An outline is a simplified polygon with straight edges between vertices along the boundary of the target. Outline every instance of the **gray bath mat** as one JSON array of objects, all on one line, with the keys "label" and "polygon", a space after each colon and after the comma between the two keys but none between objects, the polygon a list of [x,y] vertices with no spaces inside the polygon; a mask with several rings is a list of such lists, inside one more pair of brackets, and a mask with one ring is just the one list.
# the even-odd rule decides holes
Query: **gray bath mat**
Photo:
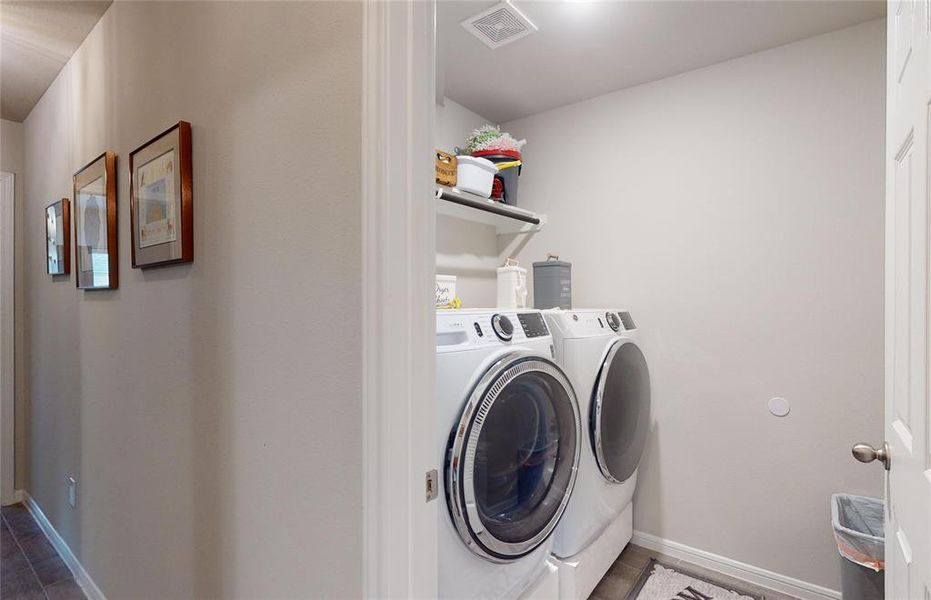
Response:
[{"label": "gray bath mat", "polygon": [[765,600],[763,596],[744,591],[689,572],[688,568],[670,567],[652,559],[642,572],[636,584],[627,597],[627,600]]}]

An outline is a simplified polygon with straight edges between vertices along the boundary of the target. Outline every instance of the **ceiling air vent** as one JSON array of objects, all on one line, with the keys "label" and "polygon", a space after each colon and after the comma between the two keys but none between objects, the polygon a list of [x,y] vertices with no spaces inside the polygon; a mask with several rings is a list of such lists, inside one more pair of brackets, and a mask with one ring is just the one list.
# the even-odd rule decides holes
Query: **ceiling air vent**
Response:
[{"label": "ceiling air vent", "polygon": [[632,330],[637,328],[629,312],[621,312],[619,314],[620,318],[625,330]]},{"label": "ceiling air vent", "polygon": [[508,2],[502,2],[475,16],[461,22],[462,26],[490,48],[496,49],[524,37],[537,30],[536,26],[524,15]]}]

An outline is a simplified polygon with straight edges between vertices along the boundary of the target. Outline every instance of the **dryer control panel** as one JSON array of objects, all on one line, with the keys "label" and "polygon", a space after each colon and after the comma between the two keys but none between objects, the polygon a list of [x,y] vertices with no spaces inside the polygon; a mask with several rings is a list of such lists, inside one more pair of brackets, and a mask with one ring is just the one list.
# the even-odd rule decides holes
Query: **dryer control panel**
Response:
[{"label": "dryer control panel", "polygon": [[561,337],[574,338],[608,335],[622,335],[626,330],[633,329],[628,323],[633,324],[628,312],[614,309],[585,309],[557,310],[545,310],[545,318],[551,328],[558,333]]}]

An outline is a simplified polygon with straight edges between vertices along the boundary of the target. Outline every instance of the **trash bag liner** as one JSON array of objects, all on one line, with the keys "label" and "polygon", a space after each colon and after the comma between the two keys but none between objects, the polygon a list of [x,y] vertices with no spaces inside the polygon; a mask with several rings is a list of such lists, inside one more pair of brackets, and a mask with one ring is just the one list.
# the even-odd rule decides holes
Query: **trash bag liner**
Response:
[{"label": "trash bag liner", "polygon": [[832,499],[832,521],[835,537],[840,555],[852,562],[878,572],[884,569],[884,502],[878,499],[846,494],[833,494]]}]

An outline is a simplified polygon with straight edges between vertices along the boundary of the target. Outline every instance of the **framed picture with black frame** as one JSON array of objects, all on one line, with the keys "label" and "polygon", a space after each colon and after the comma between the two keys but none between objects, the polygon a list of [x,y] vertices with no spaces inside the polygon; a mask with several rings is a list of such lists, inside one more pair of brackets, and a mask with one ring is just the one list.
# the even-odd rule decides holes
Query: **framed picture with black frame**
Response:
[{"label": "framed picture with black frame", "polygon": [[192,138],[190,123],[181,121],[129,154],[132,255],[132,268],[146,268],[193,262]]},{"label": "framed picture with black frame", "polygon": [[53,276],[66,275],[70,273],[71,255],[71,246],[70,205],[68,197],[62,199],[46,207],[46,239],[47,273]]},{"label": "framed picture with black frame", "polygon": [[108,150],[74,174],[73,181],[74,215],[73,213],[76,280],[77,287],[86,290],[118,289],[117,194],[116,155]]}]

